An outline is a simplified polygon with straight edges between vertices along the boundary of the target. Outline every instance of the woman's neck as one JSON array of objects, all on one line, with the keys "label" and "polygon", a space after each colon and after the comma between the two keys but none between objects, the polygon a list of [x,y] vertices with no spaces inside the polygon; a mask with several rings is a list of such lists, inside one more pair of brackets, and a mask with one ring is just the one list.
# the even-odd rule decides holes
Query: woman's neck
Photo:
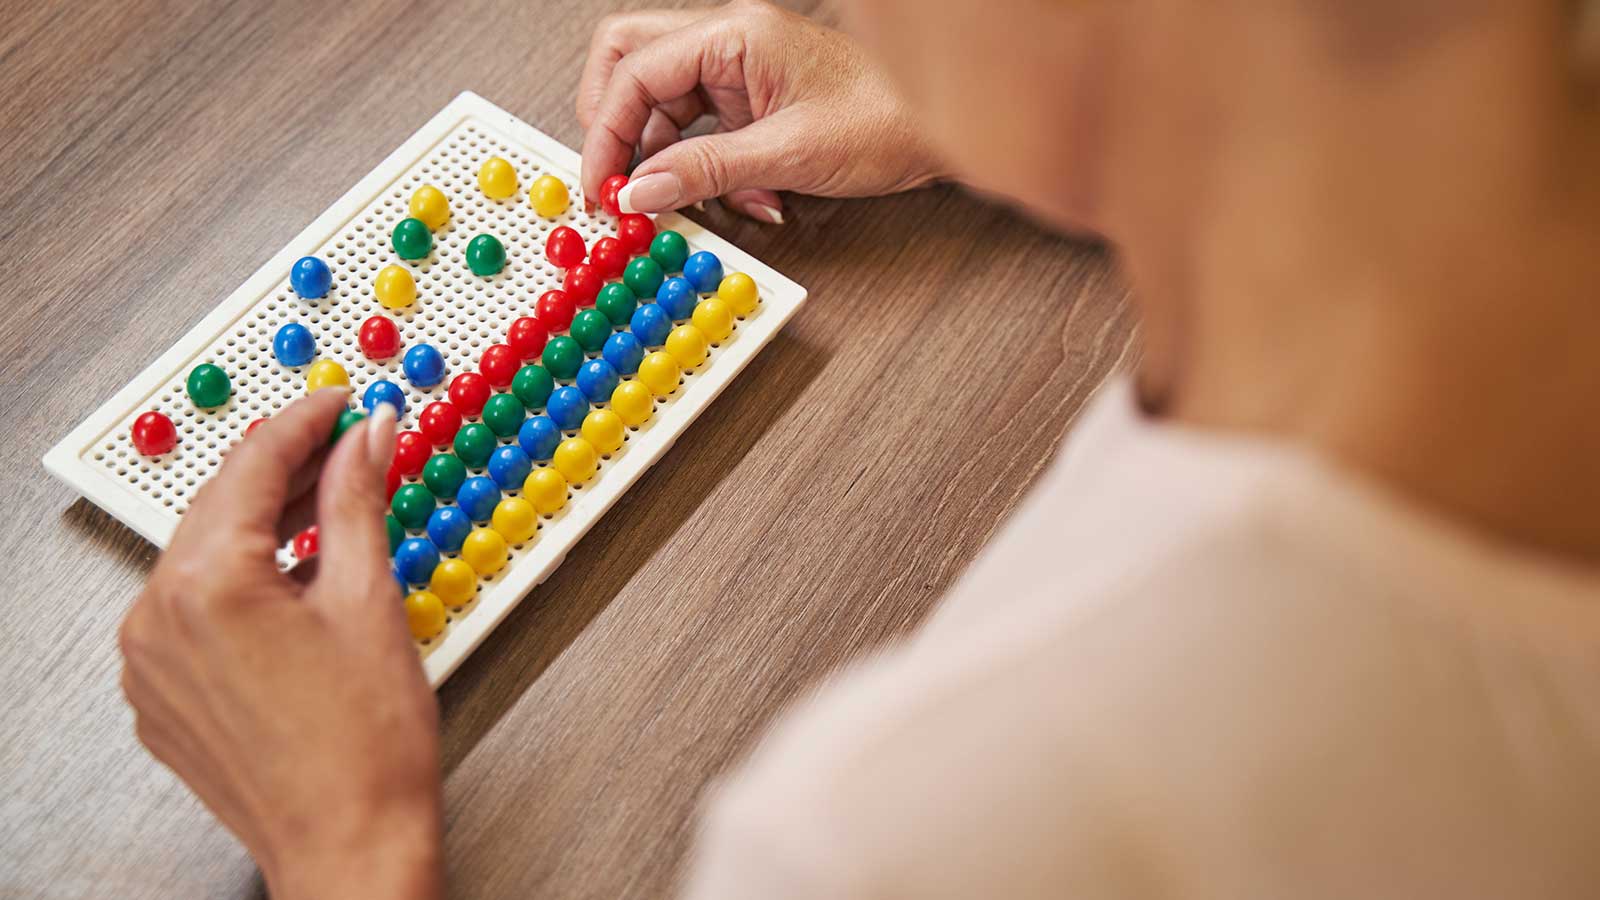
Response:
[{"label": "woman's neck", "polygon": [[[1600,254],[1595,245],[1598,223],[1585,231],[1529,233],[1527,241],[1485,244],[1481,253],[1515,265],[1465,267],[1458,277],[1408,291],[1405,282],[1306,274],[1304,281],[1239,304],[1200,327],[1217,336],[1197,352],[1169,393],[1168,415],[1188,423],[1271,434],[1308,445],[1428,505],[1514,542],[1600,561],[1600,294]],[[1251,314],[1273,304],[1317,307],[1306,316]],[[1228,315],[1250,316],[1230,329]]]},{"label": "woman's neck", "polygon": [[[1224,109],[1184,215],[1168,207],[1130,218],[1127,264],[1142,295],[1150,328],[1142,391],[1159,412],[1190,423],[1270,434],[1307,444],[1429,506],[1513,542],[1600,562],[1600,170],[1600,140],[1592,112],[1576,109],[1536,64],[1538,44],[1490,33],[1464,35],[1448,53],[1431,53],[1367,81],[1329,78],[1301,53],[1258,88],[1237,93],[1256,109]],[[1233,117],[1273,125],[1230,131],[1226,119]]]}]

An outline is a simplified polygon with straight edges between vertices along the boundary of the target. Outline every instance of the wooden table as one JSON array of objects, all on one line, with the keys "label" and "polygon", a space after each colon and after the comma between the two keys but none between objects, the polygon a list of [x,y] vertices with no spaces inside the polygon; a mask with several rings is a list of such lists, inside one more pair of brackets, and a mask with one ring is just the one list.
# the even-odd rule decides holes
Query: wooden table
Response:
[{"label": "wooden table", "polygon": [[[1057,239],[952,187],[862,203],[793,199],[789,225],[759,227],[712,208],[699,219],[811,289],[807,308],[442,689],[450,877],[458,895],[476,897],[655,897],[670,893],[691,842],[696,804],[706,784],[737,761],[780,708],[826,671],[914,626],[1028,488],[1089,392],[1132,352],[1132,322],[1105,252]],[[0,432],[12,447],[3,477],[7,584],[0,670],[8,700],[0,745],[0,895],[27,897],[241,897],[261,894],[259,875],[240,847],[135,741],[118,686],[114,628],[156,556],[153,547],[45,475],[38,458],[460,90],[473,89],[574,147],[582,140],[571,105],[587,35],[607,3],[474,0],[449,4],[40,3],[0,0],[0,283],[11,325],[0,336]]]}]

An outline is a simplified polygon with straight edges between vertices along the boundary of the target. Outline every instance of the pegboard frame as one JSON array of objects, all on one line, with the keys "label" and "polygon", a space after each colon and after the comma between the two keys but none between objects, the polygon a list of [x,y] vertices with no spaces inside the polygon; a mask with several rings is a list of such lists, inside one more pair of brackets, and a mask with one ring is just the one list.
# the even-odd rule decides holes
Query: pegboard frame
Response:
[{"label": "pegboard frame", "polygon": [[[159,547],[167,546],[180,516],[86,458],[108,435],[147,407],[175,375],[196,364],[211,346],[280,286],[292,263],[301,256],[316,254],[466,120],[475,119],[519,144],[575,186],[579,155],[474,93],[461,93],[284,247],[178,341],[46,453],[43,462],[48,471]],[[721,257],[727,270],[750,273],[761,289],[762,306],[739,325],[734,339],[715,351],[712,360],[684,383],[646,428],[630,436],[626,450],[606,464],[600,477],[573,496],[566,511],[543,524],[537,537],[515,554],[507,568],[481,585],[477,598],[455,617],[443,635],[423,648],[423,661],[431,684],[441,684],[532,588],[550,576],[569,550],[674,442],[797,310],[807,295],[804,289],[707,230],[674,213],[657,218],[658,228],[678,230],[693,249],[708,249]]]}]

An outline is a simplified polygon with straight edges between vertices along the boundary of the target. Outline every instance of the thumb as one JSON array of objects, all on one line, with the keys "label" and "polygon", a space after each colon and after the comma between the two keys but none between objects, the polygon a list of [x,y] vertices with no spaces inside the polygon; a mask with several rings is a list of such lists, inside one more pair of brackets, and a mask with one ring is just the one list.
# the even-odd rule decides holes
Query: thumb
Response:
[{"label": "thumb", "polygon": [[807,165],[821,169],[824,164],[798,151],[794,130],[781,112],[734,131],[701,135],[672,144],[639,164],[617,197],[621,212],[655,213],[668,211],[738,191],[753,189],[789,190],[803,188],[817,177],[805,171]]},{"label": "thumb", "polygon": [[[395,410],[390,404],[377,404],[373,414],[342,437],[328,458],[318,491],[318,518],[320,534],[320,561],[314,594],[329,603],[365,604],[376,598],[391,600],[395,587],[387,565],[386,497],[385,476],[393,455],[396,421]],[[384,604],[398,610],[396,603]]]}]

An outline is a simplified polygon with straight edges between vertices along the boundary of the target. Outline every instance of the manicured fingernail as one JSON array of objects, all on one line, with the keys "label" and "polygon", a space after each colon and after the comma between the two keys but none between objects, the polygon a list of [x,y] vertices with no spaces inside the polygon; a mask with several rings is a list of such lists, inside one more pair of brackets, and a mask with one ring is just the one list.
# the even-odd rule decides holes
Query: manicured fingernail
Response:
[{"label": "manicured fingernail", "polygon": [[675,208],[682,194],[681,180],[673,173],[661,172],[647,175],[625,185],[617,194],[618,206],[623,213],[648,213],[668,211]]},{"label": "manicured fingernail", "polygon": [[393,406],[387,403],[379,403],[369,418],[366,438],[369,461],[374,467],[387,467],[391,461],[395,434],[396,412]]},{"label": "manicured fingernail", "polygon": [[764,219],[772,224],[779,225],[784,224],[784,219],[779,209],[759,203],[752,203],[749,208],[753,214],[753,218],[760,220]]}]

